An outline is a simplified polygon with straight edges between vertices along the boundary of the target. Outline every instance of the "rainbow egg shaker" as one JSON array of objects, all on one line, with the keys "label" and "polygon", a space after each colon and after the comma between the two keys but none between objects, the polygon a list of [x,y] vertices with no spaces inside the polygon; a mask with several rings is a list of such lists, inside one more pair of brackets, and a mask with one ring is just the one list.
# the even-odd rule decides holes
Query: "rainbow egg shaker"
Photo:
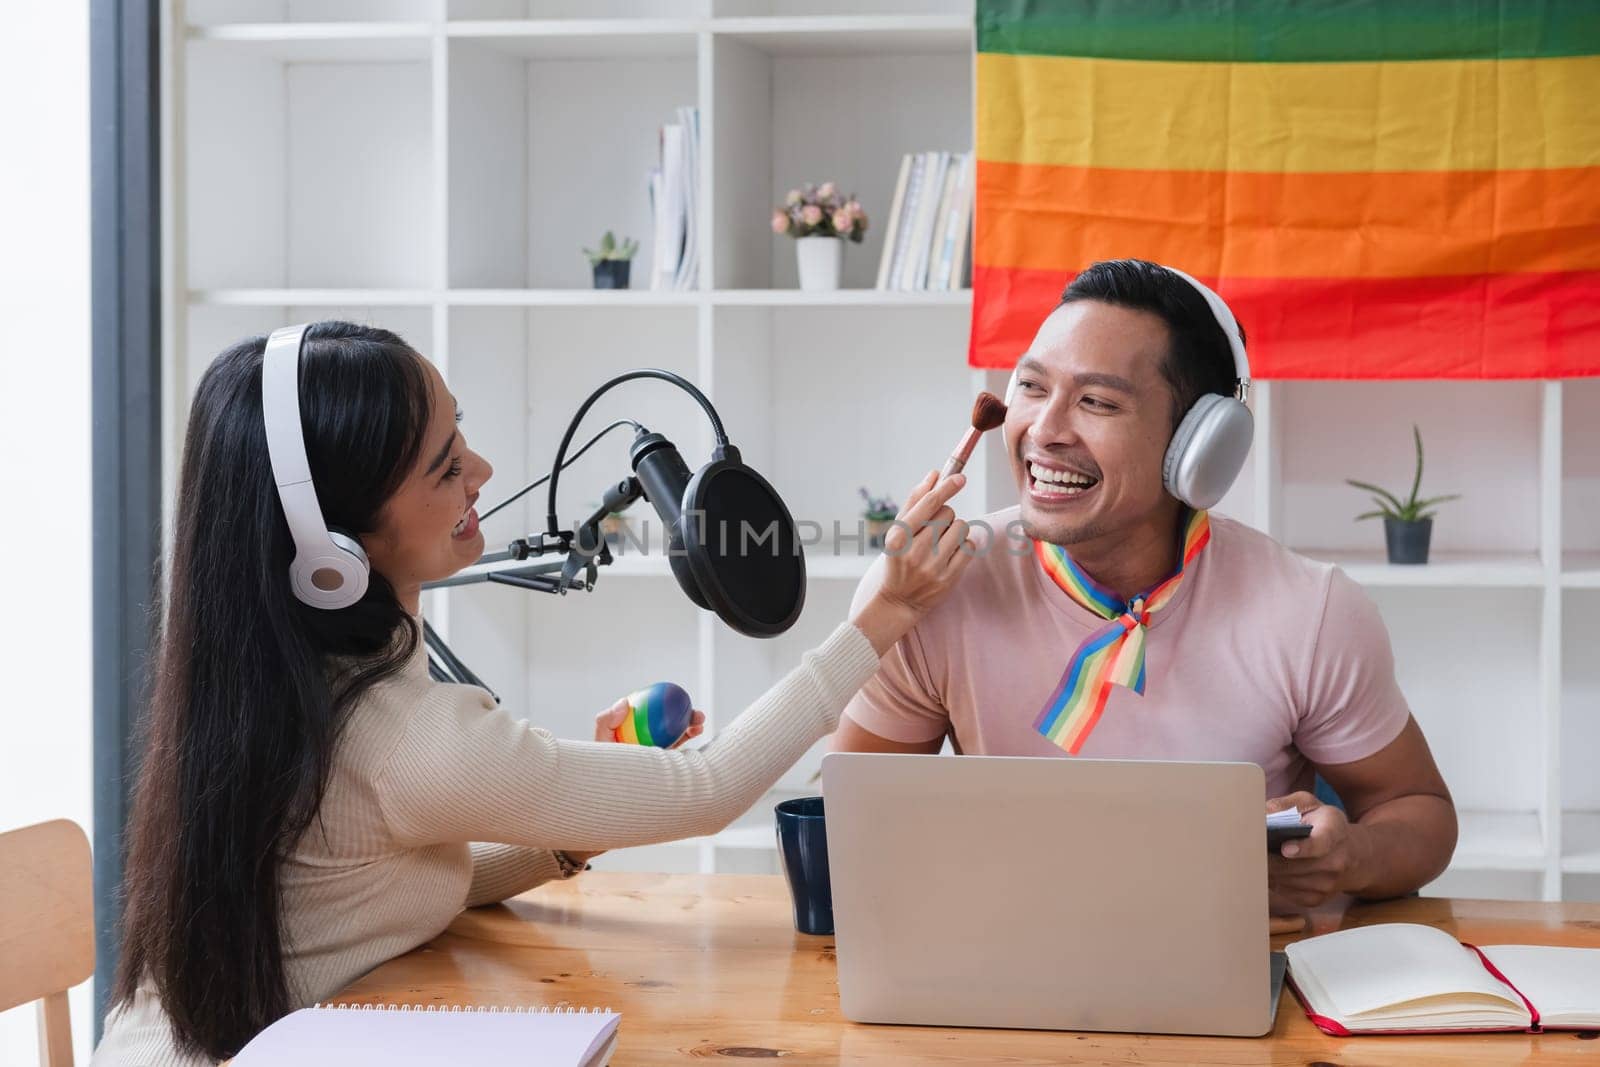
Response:
[{"label": "rainbow egg shaker", "polygon": [[631,712],[614,731],[614,739],[619,742],[666,748],[675,743],[689,729],[693,712],[691,697],[682,687],[669,682],[659,682],[630,694],[627,699]]}]

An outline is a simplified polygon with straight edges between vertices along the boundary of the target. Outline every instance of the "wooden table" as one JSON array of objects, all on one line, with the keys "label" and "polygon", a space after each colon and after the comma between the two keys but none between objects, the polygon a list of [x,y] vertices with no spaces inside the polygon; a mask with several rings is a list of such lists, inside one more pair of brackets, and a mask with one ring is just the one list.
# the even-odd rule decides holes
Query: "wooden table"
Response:
[{"label": "wooden table", "polygon": [[[504,905],[465,912],[437,939],[372,971],[337,997],[341,1002],[608,1006],[623,1013],[620,1046],[612,1063],[625,1067],[708,1059],[779,1058],[793,1064],[1046,1064],[1077,1063],[1329,1065],[1395,1063],[1434,1065],[1581,1062],[1600,1067],[1600,1041],[1572,1034],[1335,1039],[1315,1030],[1286,991],[1273,1035],[1252,1039],[870,1026],[847,1022],[840,1014],[833,938],[800,935],[794,932],[786,885],[775,876],[655,875],[592,872],[567,882],[545,886]],[[1310,932],[1388,921],[1424,922],[1476,943],[1562,944],[1600,948],[1600,905],[1520,903],[1416,898],[1330,910],[1315,917]]]}]

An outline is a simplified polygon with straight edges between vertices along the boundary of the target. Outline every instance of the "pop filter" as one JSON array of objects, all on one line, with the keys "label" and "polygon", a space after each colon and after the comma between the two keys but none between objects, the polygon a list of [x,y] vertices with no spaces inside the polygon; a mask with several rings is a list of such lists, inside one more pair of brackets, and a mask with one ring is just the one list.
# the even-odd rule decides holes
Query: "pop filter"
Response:
[{"label": "pop filter", "polygon": [[718,445],[711,461],[692,476],[675,445],[658,433],[641,432],[630,451],[632,465],[646,496],[666,526],[669,564],[681,588],[698,606],[713,611],[731,628],[750,637],[771,637],[785,632],[799,618],[805,600],[805,559],[790,512],[769,481],[743,463],[736,446]]},{"label": "pop filter", "polygon": [[737,449],[730,445],[692,477],[684,496],[679,528],[690,569],[707,604],[730,627],[749,636],[770,637],[787,631],[801,615],[806,593],[805,561],[793,518],[778,493],[764,477],[741,462]]}]

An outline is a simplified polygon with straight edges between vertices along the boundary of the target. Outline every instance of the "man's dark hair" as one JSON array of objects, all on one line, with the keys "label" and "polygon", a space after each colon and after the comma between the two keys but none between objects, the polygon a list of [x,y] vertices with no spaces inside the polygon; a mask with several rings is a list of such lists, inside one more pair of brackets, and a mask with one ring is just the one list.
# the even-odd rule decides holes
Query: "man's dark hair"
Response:
[{"label": "man's dark hair", "polygon": [[[1170,342],[1161,370],[1171,388],[1174,400],[1174,428],[1202,394],[1233,395],[1238,374],[1226,333],[1203,296],[1182,277],[1155,263],[1134,259],[1099,261],[1076,276],[1063,293],[1060,306],[1087,299],[1156,314],[1167,324]],[[1244,340],[1242,324],[1239,337]]]}]

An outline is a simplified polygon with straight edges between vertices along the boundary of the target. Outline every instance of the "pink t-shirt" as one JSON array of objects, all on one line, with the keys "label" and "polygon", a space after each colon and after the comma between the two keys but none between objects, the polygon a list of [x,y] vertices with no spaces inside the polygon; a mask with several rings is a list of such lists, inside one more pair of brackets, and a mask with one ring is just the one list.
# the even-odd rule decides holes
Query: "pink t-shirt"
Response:
[{"label": "pink t-shirt", "polygon": [[[1371,756],[1397,737],[1409,719],[1409,708],[1397,685],[1388,633],[1374,605],[1357,584],[1334,566],[1302,558],[1250,527],[1213,514],[1210,540],[1172,600],[1152,617],[1147,633],[1145,694],[1116,686],[1098,723],[1080,751],[1082,757],[1253,762],[1264,770],[1269,798],[1312,787],[1314,764],[1341,764]],[[1018,554],[1005,532],[1018,515],[1014,507],[984,518],[996,532],[994,546],[970,565],[956,590],[883,658],[880,669],[847,707],[845,714],[873,734],[904,743],[924,742],[950,734],[956,749],[969,754],[1063,756],[1067,753],[1034,730],[1034,721],[1082,640],[1108,623],[1068,598],[1050,579],[1032,553]],[[859,604],[881,582],[881,562],[856,592]]]}]

